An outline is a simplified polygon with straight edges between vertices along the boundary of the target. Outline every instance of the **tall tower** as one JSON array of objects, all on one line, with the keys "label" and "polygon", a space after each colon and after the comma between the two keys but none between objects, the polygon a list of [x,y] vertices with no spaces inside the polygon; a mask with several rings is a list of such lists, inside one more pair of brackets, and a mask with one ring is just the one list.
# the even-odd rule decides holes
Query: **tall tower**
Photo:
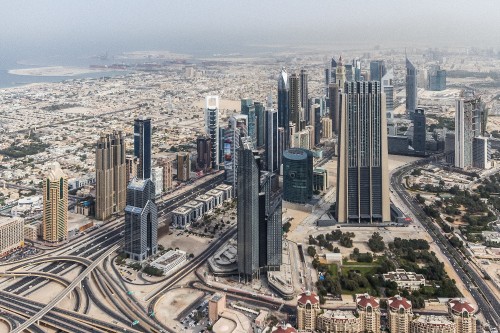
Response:
[{"label": "tall tower", "polygon": [[138,159],[137,173],[137,177],[141,179],[147,179],[151,178],[151,152],[152,148],[151,137],[152,130],[150,118],[138,117],[134,122],[134,154]]},{"label": "tall tower", "polygon": [[267,171],[273,172],[277,172],[279,170],[281,157],[281,152],[279,152],[279,144],[278,140],[279,136],[278,131],[278,111],[271,109],[265,111],[266,117],[266,127],[265,137],[266,161]]},{"label": "tall tower", "polygon": [[413,115],[415,111],[417,104],[417,71],[413,64],[406,57],[406,112],[410,119],[413,120]]},{"label": "tall tower", "polygon": [[308,77],[307,70],[303,69],[300,72],[300,95],[301,107],[303,108],[304,116],[303,118],[308,126],[310,123],[310,108],[309,104],[308,87]]},{"label": "tall tower", "polygon": [[346,83],[341,111],[339,137],[339,156],[337,180],[337,203],[336,212],[338,222],[343,223],[349,222],[354,223],[390,222],[390,212],[388,168],[387,161],[388,157],[385,103],[385,96],[380,90],[380,82],[350,82]]},{"label": "tall tower", "polygon": [[43,240],[49,242],[59,242],[67,239],[68,231],[68,179],[61,169],[59,163],[55,162],[50,165],[48,174],[43,183],[43,222],[42,226]]},{"label": "tall tower", "polygon": [[112,132],[112,134],[102,135],[97,143],[96,152],[96,218],[100,220],[107,220],[112,214],[120,212],[125,208],[126,196],[126,188],[127,184],[126,179],[125,146],[124,137],[121,132]]},{"label": "tall tower", "polygon": [[481,109],[481,99],[478,97],[472,97],[470,98],[461,98],[456,101],[455,130],[455,167],[464,169],[465,168],[472,167],[473,163],[473,138],[480,135],[481,129],[481,123],[480,119]]},{"label": "tall tower", "polygon": [[252,146],[243,140],[242,146],[238,151],[238,156],[239,164],[237,170],[237,189],[238,194],[237,207],[237,245],[238,271],[239,275],[247,281],[259,276],[259,168],[256,160],[254,156]]},{"label": "tall tower", "polygon": [[[265,109],[263,104],[259,102],[254,102],[255,112],[257,123],[257,131],[256,129],[257,139],[256,146],[261,148],[264,144],[265,140]],[[272,108],[272,103],[271,101],[271,106],[268,108]]]},{"label": "tall tower", "polygon": [[332,127],[333,133],[338,134],[340,118],[339,119],[340,111],[340,101],[341,97],[342,97],[340,93],[339,86],[336,84],[330,84],[329,89],[329,107],[330,117],[332,121]]},{"label": "tall tower", "polygon": [[283,199],[289,202],[304,204],[308,203],[312,199],[313,187],[313,156],[311,151],[299,148],[292,148],[287,150],[283,154]]},{"label": "tall tower", "polygon": [[245,99],[241,99],[241,114],[246,115],[248,118],[247,129],[248,127],[248,135],[252,140],[253,144],[254,142],[254,147],[257,143],[257,120],[256,116],[255,107],[252,100],[248,98],[243,98]]},{"label": "tall tower", "polygon": [[131,180],[127,187],[127,192],[125,212],[124,251],[127,256],[132,259],[138,261],[142,261],[157,252],[157,232],[158,228],[157,213],[157,207],[154,201],[155,195],[155,186],[151,179],[151,119],[142,117],[135,120],[134,127],[134,151],[139,160],[137,177]]},{"label": "tall tower", "polygon": [[219,162],[219,103],[218,96],[206,96],[205,122],[205,130],[210,139],[211,143],[211,168],[217,171]]},{"label": "tall tower", "polygon": [[300,82],[299,78],[296,74],[292,74],[289,79],[290,88],[289,93],[289,99],[290,121],[295,124],[295,131],[301,131],[300,124],[301,119],[300,108]]},{"label": "tall tower", "polygon": [[239,161],[238,158],[239,156],[238,151],[240,147],[240,138],[247,137],[248,133],[247,128],[248,117],[245,115],[235,114],[228,119],[228,126],[225,130],[224,135],[224,143],[223,152],[224,160],[225,178],[225,182],[231,184],[237,192],[236,182],[237,184],[237,169]]},{"label": "tall tower", "polygon": [[190,177],[191,164],[190,159],[190,154],[187,152],[179,152],[177,155],[177,179],[184,182],[189,181]]},{"label": "tall tower", "polygon": [[426,143],[426,118],[424,109],[418,108],[415,110],[413,124],[414,125],[413,134],[412,146],[415,152],[419,155],[425,155]]},{"label": "tall tower", "polygon": [[290,143],[289,123],[290,121],[289,96],[289,86],[288,75],[285,69],[283,68],[279,76],[278,81],[278,125],[284,129],[284,146],[286,150],[289,147]]},{"label": "tall tower", "polygon": [[336,83],[340,89],[341,88],[344,86],[344,85],[346,81],[346,70],[342,62],[342,58],[340,55],[336,70]]},{"label": "tall tower", "polygon": [[386,96],[386,106],[387,118],[393,118],[394,106],[394,90],[393,81],[394,77],[393,70],[391,69],[381,78],[382,90],[383,94],[384,92]]},{"label": "tall tower", "polygon": [[279,270],[282,263],[282,199],[278,192],[273,190],[273,183],[278,183],[277,175],[270,172],[263,172],[260,176],[259,209],[259,233],[260,237],[259,244],[259,266],[264,269],[269,270]]},{"label": "tall tower", "polygon": [[211,141],[210,137],[206,136],[201,136],[197,138],[197,152],[196,169],[205,171],[210,170],[212,165],[211,154]]},{"label": "tall tower", "polygon": [[382,78],[386,73],[386,69],[385,64],[383,60],[375,60],[370,62],[370,80],[373,81],[377,81],[381,82]]}]

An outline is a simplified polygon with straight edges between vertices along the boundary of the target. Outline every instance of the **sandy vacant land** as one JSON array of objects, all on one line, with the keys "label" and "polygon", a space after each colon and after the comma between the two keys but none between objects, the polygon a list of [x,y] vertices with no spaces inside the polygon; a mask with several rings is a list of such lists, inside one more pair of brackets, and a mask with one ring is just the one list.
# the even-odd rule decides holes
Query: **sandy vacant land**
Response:
[{"label": "sandy vacant land", "polygon": [[421,159],[417,157],[405,156],[393,155],[389,155],[389,157],[388,162],[389,160],[388,167],[389,171],[391,171],[401,166],[412,162]]},{"label": "sandy vacant land", "polygon": [[193,235],[189,235],[185,231],[183,235],[176,235],[183,230],[172,229],[173,234],[171,236],[165,235],[165,234],[158,239],[158,244],[164,245],[165,249],[172,248],[178,248],[183,251],[185,251],[189,254],[192,253],[196,256],[203,252],[207,246],[210,239],[208,238],[204,238]]},{"label": "sandy vacant land", "polygon": [[155,310],[156,316],[159,321],[163,323],[167,323],[168,326],[172,327],[175,325],[180,325],[180,323],[175,321],[175,319],[178,315],[195,301],[195,300],[204,295],[202,291],[184,288],[180,288],[172,290],[165,294],[157,304]]},{"label": "sandy vacant land", "polygon": [[[237,112],[241,111],[241,101],[237,100],[231,100],[219,99],[219,108],[222,110],[233,110]],[[204,110],[206,101],[203,98],[203,100],[193,103],[193,107],[203,108]]]},{"label": "sandy vacant land", "polygon": [[8,70],[9,74],[19,75],[34,76],[74,76],[89,73],[98,72],[102,72],[106,70],[100,69],[95,69],[75,67],[54,66],[52,67],[42,67],[32,68],[18,69]]}]

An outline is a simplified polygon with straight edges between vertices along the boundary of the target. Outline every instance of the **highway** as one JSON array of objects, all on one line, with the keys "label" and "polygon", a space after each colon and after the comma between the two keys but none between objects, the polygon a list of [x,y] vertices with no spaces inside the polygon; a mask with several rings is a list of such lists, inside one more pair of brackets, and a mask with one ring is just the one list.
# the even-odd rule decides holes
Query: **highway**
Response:
[{"label": "highway", "polygon": [[484,316],[488,324],[492,325],[498,328],[500,323],[500,303],[483,279],[475,270],[469,267],[471,264],[465,256],[453,247],[442,233],[440,229],[424,212],[422,208],[407,192],[403,185],[403,176],[412,170],[417,166],[430,162],[430,159],[424,159],[406,165],[399,168],[394,171],[391,177],[391,187],[400,199],[422,224],[445,256],[452,262],[452,266],[458,275],[466,284],[478,306],[479,310]]}]

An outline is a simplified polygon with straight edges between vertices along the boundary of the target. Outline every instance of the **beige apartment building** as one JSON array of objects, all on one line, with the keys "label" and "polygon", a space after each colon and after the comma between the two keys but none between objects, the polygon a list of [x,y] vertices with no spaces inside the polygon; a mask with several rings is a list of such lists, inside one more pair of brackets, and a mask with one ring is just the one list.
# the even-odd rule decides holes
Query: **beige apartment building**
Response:
[{"label": "beige apartment building", "polygon": [[98,220],[106,220],[112,216],[112,214],[123,211],[125,207],[127,181],[125,157],[125,144],[124,137],[121,132],[114,132],[111,134],[101,135],[96,147],[96,188],[95,215]]},{"label": "beige apartment building", "polygon": [[331,139],[332,137],[332,119],[325,117],[321,119],[322,131],[322,137],[326,139]]},{"label": "beige apartment building", "polygon": [[190,162],[190,154],[186,152],[182,152],[177,154],[177,179],[180,181],[188,181],[190,178],[191,163]]},{"label": "beige apartment building", "polygon": [[221,314],[225,309],[226,302],[226,298],[225,294],[215,293],[209,301],[208,304],[208,315],[209,319],[212,323],[213,324],[218,320]]},{"label": "beige apartment building", "polygon": [[297,327],[300,332],[301,330],[308,331],[312,331],[316,330],[316,326],[317,318],[320,312],[321,312],[319,298],[314,292],[307,291],[298,296],[297,313]]},{"label": "beige apartment building", "polygon": [[332,310],[328,310],[318,316],[317,321],[317,330],[321,332],[328,333],[356,333],[361,332],[361,325],[360,318],[351,311]]},{"label": "beige apartment building", "polygon": [[388,298],[387,303],[387,311],[388,327],[391,333],[410,333],[410,323],[413,319],[412,306],[411,302],[405,298],[398,295],[393,297]]},{"label": "beige apartment building", "polygon": [[166,159],[162,159],[158,162],[159,166],[163,167],[163,188],[165,192],[169,191],[173,188],[172,181],[173,177],[172,168],[172,161],[168,159],[164,158]]},{"label": "beige apartment building", "polygon": [[42,237],[44,241],[51,242],[59,242],[67,239],[68,231],[68,178],[61,169],[59,163],[55,162],[49,166],[49,172],[43,183],[43,209],[42,232]]},{"label": "beige apartment building", "polygon": [[455,333],[455,324],[451,321],[445,316],[429,315],[422,315],[413,320],[410,324],[410,333]]},{"label": "beige apartment building", "polygon": [[19,218],[4,217],[0,217],[0,258],[8,254],[12,251],[20,247],[24,246],[24,223],[23,219]]},{"label": "beige apartment building", "polygon": [[476,310],[471,304],[464,300],[460,299],[453,299],[448,302],[449,310],[449,314],[453,321],[456,329],[456,333],[476,333],[476,318],[475,314]]},{"label": "beige apartment building", "polygon": [[367,294],[357,294],[356,297],[356,309],[359,316],[361,328],[361,332],[380,332],[380,320],[381,314],[380,307],[380,303],[379,299],[374,297]]}]

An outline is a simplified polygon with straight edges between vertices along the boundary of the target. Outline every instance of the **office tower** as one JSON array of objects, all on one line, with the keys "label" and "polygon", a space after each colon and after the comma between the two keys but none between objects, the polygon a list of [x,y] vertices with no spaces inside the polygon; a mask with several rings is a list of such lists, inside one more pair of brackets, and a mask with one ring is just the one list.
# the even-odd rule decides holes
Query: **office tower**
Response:
[{"label": "office tower", "polygon": [[163,183],[164,185],[163,178],[163,168],[161,167],[153,167],[152,170],[152,177],[151,179],[154,184],[155,192],[155,197],[160,197],[163,192]]},{"label": "office tower", "polygon": [[312,110],[312,114],[314,115],[313,121],[314,127],[314,146],[315,146],[319,145],[322,134],[322,127],[321,112],[321,108],[319,104],[315,104],[311,106]]},{"label": "office tower", "polygon": [[137,169],[139,161],[137,157],[133,156],[127,156],[125,160],[126,168],[126,183],[128,184],[130,180],[137,176]]},{"label": "office tower", "polygon": [[[279,270],[282,260],[282,201],[279,191],[275,191],[272,187],[277,187],[278,179],[274,173],[265,171],[260,174],[259,209],[259,264],[260,268],[268,271]],[[274,182],[277,186],[272,186]]]},{"label": "office tower", "polygon": [[410,301],[403,297],[396,295],[398,296],[391,297],[387,299],[387,311],[388,327],[391,333],[410,333],[410,323],[413,318],[412,305]]},{"label": "office tower", "polygon": [[313,292],[307,291],[298,296],[297,303],[297,327],[299,331],[304,330],[302,331],[313,332],[316,330],[317,316],[321,313],[319,297]]},{"label": "office tower", "polygon": [[[266,116],[265,113],[265,109],[261,102],[254,102],[255,112],[257,123],[257,147],[261,147],[264,146],[265,142]],[[267,106],[269,107],[267,108],[272,108],[272,106]],[[272,101],[271,104],[272,105]]]},{"label": "office tower", "polygon": [[385,64],[383,60],[375,60],[370,62],[370,80],[372,81],[376,81],[381,82],[382,78],[386,73],[386,69]]},{"label": "office tower", "polygon": [[430,70],[428,74],[428,89],[431,91],[441,91],[446,89],[446,70],[441,70],[439,66],[436,66],[436,67]]},{"label": "office tower", "polygon": [[238,165],[238,151],[240,147],[240,137],[247,137],[247,123],[248,119],[247,115],[235,114],[229,118],[227,127],[224,134],[224,146],[223,151],[225,175],[225,182],[232,185],[234,189],[236,189],[237,177],[236,173]]},{"label": "office tower", "polygon": [[473,97],[461,98],[456,101],[455,130],[455,167],[463,169],[468,168],[473,166],[473,138],[480,135],[481,129],[480,112],[481,104],[481,97]]},{"label": "office tower", "polygon": [[380,83],[375,81],[369,82],[348,82],[345,86],[344,98],[341,108],[341,118],[339,141],[339,156],[337,180],[337,202],[336,207],[337,221],[341,223],[353,223],[390,222],[390,212],[388,168],[387,162],[388,156],[386,118],[384,95],[380,90]]},{"label": "office tower", "polygon": [[351,64],[346,64],[344,65],[345,69],[346,81],[353,81],[354,75],[353,65]]},{"label": "office tower", "polygon": [[296,131],[300,131],[301,111],[300,102],[301,104],[300,97],[300,85],[299,78],[296,74],[292,74],[289,78],[289,103],[290,121],[294,123],[295,129]]},{"label": "office tower", "polygon": [[340,100],[342,97],[340,93],[339,86],[336,84],[330,84],[329,89],[329,107],[330,117],[332,121],[332,132],[338,135],[339,124],[340,120],[339,116],[340,114]]},{"label": "office tower", "polygon": [[413,127],[414,125],[413,132],[413,136],[412,145],[414,150],[417,155],[425,155],[426,149],[426,133],[427,135],[426,126],[426,118],[424,109],[418,108],[414,112]]},{"label": "office tower", "polygon": [[312,144],[311,144],[313,139],[311,135],[311,129],[308,125],[309,128],[303,130],[298,132],[294,133],[291,139],[291,147],[294,148],[300,148],[307,149],[307,150],[311,149]]},{"label": "office tower", "polygon": [[328,98],[329,90],[328,88],[331,82],[331,79],[330,68],[325,68],[325,94]]},{"label": "office tower", "polygon": [[272,172],[278,172],[280,167],[279,163],[280,159],[279,148],[278,120],[278,112],[272,109],[265,111],[266,117],[265,147],[266,161],[266,170]]},{"label": "office tower", "polygon": [[456,333],[476,333],[476,324],[477,318],[475,314],[476,310],[475,307],[465,300],[461,299],[453,299],[449,301],[448,306],[449,314],[453,321],[456,329]]},{"label": "office tower", "polygon": [[424,68],[419,68],[417,71],[417,88],[428,90],[429,88],[428,83],[429,85],[428,78],[428,70]]},{"label": "office tower", "polygon": [[331,59],[330,70],[331,78],[330,83],[336,83],[337,81],[336,75],[337,71],[338,64],[337,63],[334,58],[333,56]]},{"label": "office tower", "polygon": [[206,172],[211,169],[212,163],[211,152],[212,154],[211,140],[209,136],[199,136],[197,139],[197,150],[196,169]]},{"label": "office tower", "polygon": [[447,132],[445,135],[445,145],[444,149],[445,159],[446,163],[453,164],[454,166],[455,160],[455,133],[453,132]]},{"label": "office tower", "polygon": [[113,132],[112,134],[102,135],[97,142],[95,164],[96,162],[96,198],[95,202],[96,208],[95,215],[98,220],[107,220],[112,214],[120,212],[125,208],[126,197],[127,175],[125,156],[125,146],[124,137],[121,132]]},{"label": "office tower", "polygon": [[257,122],[255,110],[255,107],[251,99],[245,98],[247,99],[241,99],[241,114],[246,115],[248,120],[247,124],[248,134],[255,146],[257,142]]},{"label": "office tower", "polygon": [[157,213],[157,208],[154,201],[155,195],[155,186],[151,179],[151,144],[152,128],[150,119],[141,117],[135,120],[134,125],[134,152],[139,161],[137,176],[131,180],[127,187],[126,207],[125,208],[124,253],[130,258],[137,261],[142,261],[157,252],[157,232],[158,228]]},{"label": "office tower", "polygon": [[266,107],[268,108],[272,108],[273,106],[273,100],[272,93],[271,91],[268,95],[268,97],[266,99]]},{"label": "office tower", "polygon": [[336,79],[335,83],[337,84],[339,88],[342,88],[344,85],[346,81],[346,70],[342,62],[342,57],[340,56],[337,64],[336,73]]},{"label": "office tower", "polygon": [[219,103],[218,96],[206,96],[205,121],[205,130],[210,139],[211,145],[211,169],[217,170],[220,162],[219,153]]},{"label": "office tower", "polygon": [[289,146],[289,139],[290,135],[289,130],[290,115],[289,102],[289,86],[288,75],[285,69],[282,69],[278,79],[278,115],[279,123],[278,125],[284,129],[284,146],[286,150]]},{"label": "office tower", "polygon": [[380,307],[380,303],[379,299],[374,297],[367,294],[357,294],[356,297],[356,310],[360,319],[361,325],[361,332],[380,332],[380,320],[381,314]]},{"label": "office tower", "polygon": [[[218,152],[219,150],[218,159],[218,163],[219,165],[223,163],[224,163],[224,140],[226,129],[223,127],[219,127],[218,134]],[[211,142],[212,146],[212,150],[213,148],[214,142]],[[212,158],[213,160],[213,155]]]},{"label": "office tower", "polygon": [[412,121],[413,115],[417,106],[417,71],[413,64],[406,57],[406,112],[408,116]]},{"label": "office tower", "polygon": [[361,63],[359,59],[355,59],[354,61],[353,59],[354,77],[353,81],[361,81]]},{"label": "office tower", "polygon": [[[0,216],[0,258],[4,257],[16,249],[20,248],[24,246],[24,227],[25,229],[24,222],[23,218],[13,217],[8,217]],[[36,236],[34,238],[36,241]]]},{"label": "office tower", "polygon": [[59,163],[55,162],[49,165],[49,170],[47,175],[43,182],[43,209],[42,232],[42,237],[44,241],[51,242],[59,242],[67,239],[68,233],[68,178],[61,169]]},{"label": "office tower", "polygon": [[281,174],[281,170],[283,153],[285,149],[284,142],[285,144],[285,131],[283,128],[279,127],[278,128],[278,162],[277,166],[278,168],[277,172]]},{"label": "office tower", "polygon": [[163,169],[163,188],[165,192],[167,192],[173,188],[172,183],[173,176],[172,167],[172,161],[168,159],[165,158],[160,160],[159,164]]},{"label": "office tower", "polygon": [[313,155],[311,151],[299,148],[291,148],[283,152],[283,199],[289,202],[304,204],[308,203],[312,199],[313,185]]},{"label": "office tower", "polygon": [[330,118],[326,118],[326,117],[321,119],[322,135],[323,138],[330,139],[332,138],[332,121]]},{"label": "office tower", "polygon": [[478,136],[473,139],[473,167],[481,169],[487,169],[491,168],[491,146],[490,142],[487,137]]},{"label": "office tower", "polygon": [[390,69],[382,78],[381,80],[382,90],[386,96],[386,108],[387,118],[393,118],[394,106],[394,90],[393,81],[394,77],[393,73],[393,69]]},{"label": "office tower", "polygon": [[185,181],[183,182],[189,181],[190,177],[191,164],[190,159],[190,154],[186,152],[181,152],[177,154],[177,179],[180,181]]},{"label": "office tower", "polygon": [[310,123],[310,118],[308,86],[308,77],[307,70],[303,69],[300,72],[300,105],[304,112],[304,116],[303,118],[308,126]]},{"label": "office tower", "polygon": [[251,144],[243,142],[243,146],[238,151],[238,159],[240,163],[237,169],[237,190],[238,194],[237,207],[237,243],[238,273],[245,281],[249,281],[259,276],[259,176],[259,168],[253,152]]}]

